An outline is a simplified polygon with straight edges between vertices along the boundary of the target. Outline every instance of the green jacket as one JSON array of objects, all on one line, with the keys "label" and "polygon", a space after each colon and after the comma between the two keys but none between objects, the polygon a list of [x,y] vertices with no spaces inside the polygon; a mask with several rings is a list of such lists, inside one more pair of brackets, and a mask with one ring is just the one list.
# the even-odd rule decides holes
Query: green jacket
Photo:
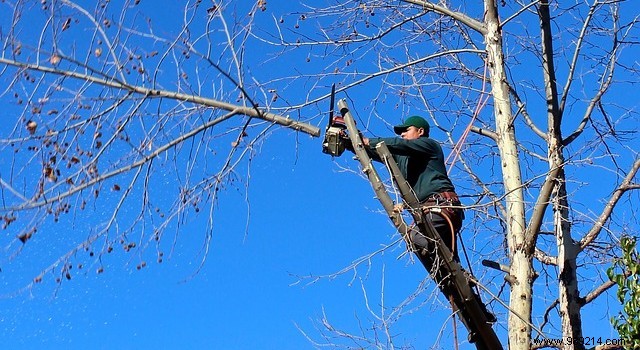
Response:
[{"label": "green jacket", "polygon": [[407,140],[397,137],[390,138],[369,138],[370,154],[374,160],[381,161],[375,152],[371,152],[379,142],[384,141],[399,167],[402,174],[412,187],[420,202],[424,201],[431,195],[447,191],[456,191],[448,176],[444,162],[444,157],[442,148],[436,141],[427,137],[423,137],[413,140]]}]

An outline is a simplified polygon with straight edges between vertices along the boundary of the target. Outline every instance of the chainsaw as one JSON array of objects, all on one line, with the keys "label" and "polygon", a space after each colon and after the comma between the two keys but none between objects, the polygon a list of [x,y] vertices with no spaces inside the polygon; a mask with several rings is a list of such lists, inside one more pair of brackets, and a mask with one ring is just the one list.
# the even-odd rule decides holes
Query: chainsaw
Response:
[{"label": "chainsaw", "polygon": [[325,136],[322,145],[322,149],[323,153],[338,157],[344,152],[346,142],[349,142],[346,132],[347,128],[343,116],[334,116],[335,88],[335,83],[332,87],[330,99],[330,105],[328,123],[327,127],[325,131]]}]

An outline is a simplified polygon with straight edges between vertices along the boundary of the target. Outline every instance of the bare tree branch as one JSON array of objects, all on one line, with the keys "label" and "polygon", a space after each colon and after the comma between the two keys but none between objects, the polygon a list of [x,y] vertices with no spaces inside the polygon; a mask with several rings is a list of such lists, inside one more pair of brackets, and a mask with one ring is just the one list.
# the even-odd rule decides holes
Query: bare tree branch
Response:
[{"label": "bare tree branch", "polygon": [[99,78],[91,75],[57,69],[36,64],[26,63],[4,58],[0,58],[0,64],[9,65],[21,68],[45,73],[49,73],[74,78],[89,82],[133,92],[152,98],[168,98],[186,102],[190,102],[204,106],[223,109],[231,112],[261,119],[307,133],[313,136],[319,136],[321,130],[317,127],[303,122],[296,121],[289,118],[263,111],[257,111],[252,108],[241,106],[199,96],[157,89],[152,89],[140,86],[131,85],[114,79]]},{"label": "bare tree branch", "polygon": [[518,106],[519,110],[522,114],[525,122],[534,133],[538,135],[541,139],[546,140],[548,135],[538,127],[533,120],[526,109],[526,105],[522,100],[513,86],[509,85],[510,91],[513,97]]},{"label": "bare tree branch", "polygon": [[39,201],[29,201],[17,206],[2,207],[2,211],[12,211],[32,209],[47,205],[52,202],[56,202],[68,197],[105,180],[137,168],[151,161],[171,148],[198,134],[203,131],[237,114],[232,112],[221,117],[206,123],[172,140],[166,144],[159,147],[152,152],[144,156],[139,160],[129,165],[98,176],[80,185],[74,187],[67,191],[50,198]]},{"label": "bare tree branch", "polygon": [[422,0],[401,0],[405,2],[414,4],[419,6],[426,10],[437,12],[450,17],[466,25],[479,33],[483,35],[487,35],[487,30],[485,24],[469,17],[462,13],[461,12],[453,11],[441,5],[438,5],[428,1]]},{"label": "bare tree branch", "polygon": [[[602,74],[600,87],[591,100],[585,111],[582,119],[572,134],[567,137],[562,141],[563,145],[567,145],[574,141],[583,131],[591,117],[595,108],[599,105],[601,100],[606,92],[610,87],[613,81],[614,73],[617,62],[617,53],[619,49],[619,42],[617,36],[618,29],[614,28],[612,48],[608,57],[609,59],[605,69]],[[594,1],[584,26],[580,35],[579,41],[576,46],[576,52],[573,59],[569,76],[573,75],[577,58],[582,42],[584,34],[588,27],[588,23],[591,19],[596,8],[600,5],[599,1]],[[563,114],[567,97],[572,80],[567,80],[567,84],[563,93],[560,110]],[[616,21],[613,21],[613,25],[616,26]]]},{"label": "bare tree branch", "polygon": [[579,55],[586,37],[586,30],[590,27],[591,21],[596,10],[602,4],[598,1],[594,1],[586,18],[583,23],[583,25],[577,41],[575,45],[575,48],[571,63],[569,65],[569,70],[565,85],[560,100],[560,106],[559,104],[560,113],[563,113],[571,86],[575,80],[573,78],[576,72]]},{"label": "bare tree branch", "polygon": [[611,216],[616,205],[621,198],[623,194],[630,190],[637,189],[640,187],[632,182],[640,168],[640,158],[636,159],[628,173],[621,184],[614,192],[604,207],[602,212],[591,229],[589,231],[579,242],[578,246],[580,250],[583,250],[598,237],[602,229]]}]

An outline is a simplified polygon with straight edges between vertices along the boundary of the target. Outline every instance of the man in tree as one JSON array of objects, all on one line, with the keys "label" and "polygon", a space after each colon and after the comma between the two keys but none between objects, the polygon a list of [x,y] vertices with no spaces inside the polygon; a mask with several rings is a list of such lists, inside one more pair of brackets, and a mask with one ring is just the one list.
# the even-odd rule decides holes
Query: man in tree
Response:
[{"label": "man in tree", "polygon": [[[430,126],[426,120],[419,116],[411,116],[403,123],[394,127],[394,132],[401,137],[381,138],[362,138],[373,160],[381,161],[376,153],[371,151],[379,142],[384,142],[387,146],[404,177],[408,181],[425,211],[425,216],[433,225],[447,246],[457,259],[456,237],[461,227],[464,216],[459,199],[455,192],[455,188],[447,174],[444,159],[443,150],[437,142],[429,137]],[[425,236],[418,233],[409,238],[418,250],[426,249],[431,252],[433,246]]]},{"label": "man in tree", "polygon": [[[411,116],[401,124],[394,127],[394,132],[401,137],[379,138],[361,138],[372,160],[381,161],[380,157],[373,150],[379,142],[384,142],[392,155],[402,174],[409,183],[420,203],[425,215],[425,219],[429,220],[453,255],[455,259],[459,261],[456,238],[461,228],[464,215],[459,198],[455,192],[455,188],[447,174],[443,151],[439,143],[429,137],[430,126],[426,120],[419,116]],[[417,230],[411,230],[409,238],[418,256],[427,269],[434,274],[434,278],[444,295],[451,301],[456,290],[446,282],[448,275],[445,271],[439,269],[436,260],[435,243]],[[479,296],[472,290],[488,320],[491,324],[496,321],[495,316],[486,309]],[[353,151],[353,146],[347,141],[346,149]]]}]

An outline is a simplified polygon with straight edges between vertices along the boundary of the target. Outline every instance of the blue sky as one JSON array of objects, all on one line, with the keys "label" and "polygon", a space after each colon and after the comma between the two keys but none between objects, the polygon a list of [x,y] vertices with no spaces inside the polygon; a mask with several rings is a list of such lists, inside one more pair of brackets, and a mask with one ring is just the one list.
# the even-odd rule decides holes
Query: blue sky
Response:
[{"label": "blue sky", "polygon": [[[348,154],[336,161],[321,153],[321,140],[280,128],[267,128],[268,138],[256,144],[256,154],[251,160],[248,188],[243,181],[250,166],[246,160],[238,166],[239,182],[226,187],[215,207],[214,225],[208,254],[202,265],[203,247],[207,241],[206,209],[169,229],[161,245],[126,253],[119,247],[99,259],[81,251],[73,257],[72,279],[57,285],[49,273],[34,289],[20,290],[45,268],[102,226],[111,213],[108,206],[119,199],[117,192],[105,190],[91,211],[65,216],[59,224],[48,221],[18,254],[15,237],[21,227],[14,225],[3,232],[0,266],[0,335],[4,349],[311,349],[326,342],[321,333],[323,316],[337,329],[355,334],[375,335],[369,328],[384,314],[394,320],[397,312],[403,313],[392,329],[395,347],[411,344],[416,348],[453,349],[453,328],[448,307],[420,266],[403,254],[403,244],[390,245],[399,238],[383,213],[367,181],[358,175],[356,164]],[[352,55],[304,47],[298,50],[261,51],[268,46],[252,39],[246,53],[246,69],[259,81],[286,92],[274,106],[280,108],[328,94],[329,79],[317,84],[309,77],[281,83],[275,78],[319,71]],[[361,126],[370,134],[383,135],[391,132],[389,127],[411,111],[411,104],[383,89],[378,79],[338,94],[338,98],[348,98]],[[501,274],[481,268],[479,261],[488,255],[501,260],[501,234],[482,225],[482,219],[468,214],[463,233],[466,240],[474,232],[481,232],[467,247],[475,275],[506,300]],[[192,159],[188,147],[173,154],[181,161],[194,161],[194,179],[214,170],[219,163],[217,156],[227,151],[238,124],[223,125],[220,134],[197,137],[208,146]],[[155,34],[172,38],[183,20],[181,7],[172,1],[162,5],[143,0],[137,9],[153,18]],[[610,301],[583,309],[596,322],[584,323],[584,336],[614,337],[607,319],[617,306]],[[151,179],[154,203],[166,210],[179,189],[171,176],[185,174],[170,169]],[[266,11],[257,13],[255,33],[267,39],[282,14],[301,10],[293,5],[268,3]],[[23,112],[7,92],[1,97],[6,106],[0,131],[3,136],[24,126],[13,118]],[[202,92],[214,95],[220,86],[230,86],[203,65],[187,65],[187,75],[203,74]],[[350,82],[377,70],[377,61],[368,59],[353,63],[354,74],[337,75],[338,82]],[[87,49],[86,33],[73,23],[62,51]],[[298,112],[323,129],[328,101],[321,101]],[[184,83],[169,63],[162,66],[159,84],[168,89]],[[502,321],[493,328],[505,340],[506,309],[494,302],[490,307]],[[486,179],[500,183],[497,166],[477,160]],[[435,88],[429,97],[444,110],[464,109],[438,99],[448,92]],[[4,177],[11,164],[10,147],[3,145],[0,162],[0,175]],[[454,136],[460,136],[462,123],[451,116],[438,116],[443,128],[455,125]],[[136,214],[137,202],[130,201],[121,214],[123,228]],[[453,175],[461,194],[472,195],[478,191],[467,183]],[[233,26],[232,14],[246,15],[245,4],[227,8],[228,25]],[[608,195],[609,189],[584,183],[588,194]],[[137,226],[131,236],[139,242],[147,242],[148,232]],[[154,123],[146,120],[130,129],[135,133],[147,132]],[[25,14],[30,21],[43,20],[37,6]],[[131,26],[145,32],[145,20],[140,14]],[[432,128],[432,136],[439,141],[447,138],[442,129]],[[315,35],[321,24],[300,21]],[[23,31],[28,40],[37,40],[40,31]],[[169,107],[149,104],[148,111],[168,111]],[[457,321],[458,338],[466,338],[464,327]],[[132,177],[128,175],[113,181],[123,186]],[[352,58],[356,61],[367,49],[364,44]],[[492,112],[489,106],[482,117],[490,122]],[[287,26],[296,21],[296,14],[285,18]],[[385,83],[392,85],[402,82],[386,76]],[[161,249],[164,255],[160,264],[154,248]],[[251,126],[250,137],[264,129]],[[473,145],[480,148],[486,141],[476,138]],[[116,0],[111,3],[113,14],[119,14]],[[286,39],[296,38],[292,31],[284,30]],[[148,59],[151,68],[161,56]],[[2,29],[7,28],[8,15],[2,19]],[[25,160],[31,155],[20,152],[18,159]],[[542,294],[535,307],[545,306]],[[199,41],[198,50],[206,48],[206,41]],[[390,34],[387,45],[399,39]],[[183,58],[168,55],[167,62]],[[28,220],[40,220],[37,212]],[[461,349],[476,348],[463,343]],[[221,53],[226,68],[228,57]]]},{"label": "blue sky", "polygon": [[[232,206],[222,206],[221,221],[215,232],[211,250],[202,271],[191,278],[199,263],[198,253],[203,237],[197,225],[183,228],[176,253],[161,264],[150,262],[143,270],[136,270],[134,265],[124,265],[129,257],[123,253],[108,257],[104,273],[97,276],[92,268],[63,284],[53,296],[54,284],[45,282],[31,292],[1,300],[4,310],[0,325],[5,343],[18,349],[60,348],[90,348],[119,349],[148,348],[292,349],[313,348],[295,325],[314,336],[315,322],[321,318],[323,309],[329,319],[345,329],[353,329],[357,314],[366,321],[360,278],[364,278],[363,267],[353,281],[353,271],[332,280],[324,279],[310,285],[296,277],[333,273],[347,266],[354,260],[373,251],[394,238],[391,225],[376,210],[368,184],[362,181],[348,181],[349,187],[340,183],[352,175],[337,174],[330,158],[309,156],[320,151],[320,141],[310,139],[301,143],[299,153],[264,150],[254,167],[251,200],[253,208],[275,208],[271,210],[253,210],[246,239],[243,224],[246,214]],[[363,283],[368,286],[373,309],[378,307],[382,280],[380,269],[384,262],[387,303],[399,302],[417,287],[423,276],[421,267],[396,258],[399,252],[397,248],[381,258],[372,258],[370,276]],[[42,248],[21,253],[20,261],[41,261]],[[424,339],[423,330],[409,326],[415,332],[406,339]],[[315,177],[316,186],[309,186],[309,173],[320,172],[328,175]],[[282,131],[273,136],[287,144],[290,132]],[[370,208],[354,204],[357,198],[363,198]],[[335,205],[352,206],[352,210],[335,210]],[[271,191],[261,191],[262,186],[271,186]]]}]

